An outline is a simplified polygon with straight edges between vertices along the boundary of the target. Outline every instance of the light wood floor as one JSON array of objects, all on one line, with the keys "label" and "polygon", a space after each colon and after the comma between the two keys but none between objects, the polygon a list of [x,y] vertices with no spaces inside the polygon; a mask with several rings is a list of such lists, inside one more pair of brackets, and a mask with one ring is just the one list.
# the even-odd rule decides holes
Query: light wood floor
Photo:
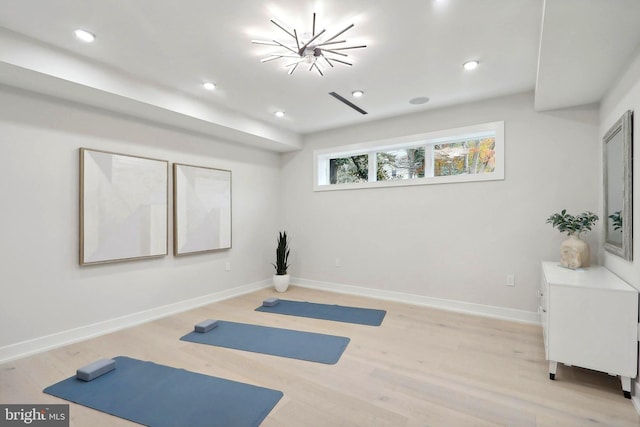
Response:
[{"label": "light wood floor", "polygon": [[[285,395],[263,423],[263,427],[286,426],[391,426],[525,426],[640,426],[640,420],[630,400],[624,398],[617,378],[584,369],[559,366],[556,381],[549,381],[540,327],[472,316],[398,303],[293,287],[284,296],[267,289],[26,358],[0,365],[0,403],[68,403],[41,392],[45,387],[75,374],[75,369],[99,358],[123,355],[283,391]],[[178,338],[192,329],[193,324],[207,317],[351,337],[351,341],[337,365],[328,365],[184,342]],[[364,326],[256,312],[255,308],[271,296],[297,300],[385,309],[387,314],[381,327]],[[71,426],[132,426],[136,424],[71,403]]]}]

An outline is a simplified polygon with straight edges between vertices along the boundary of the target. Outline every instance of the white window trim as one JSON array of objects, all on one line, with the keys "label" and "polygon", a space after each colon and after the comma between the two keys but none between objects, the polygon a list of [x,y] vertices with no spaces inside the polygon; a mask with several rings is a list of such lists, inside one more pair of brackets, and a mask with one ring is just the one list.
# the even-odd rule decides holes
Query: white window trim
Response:
[{"label": "white window trim", "polygon": [[[313,169],[314,177],[314,191],[327,191],[402,186],[484,181],[504,180],[504,121],[499,121],[419,134],[367,142],[334,147],[314,151]],[[493,172],[480,174],[443,176],[384,181],[372,181],[360,183],[329,184],[328,169],[328,158],[342,157],[366,154],[376,151],[390,150],[451,142],[458,140],[493,135],[495,132],[495,168]],[[370,166],[369,173],[375,175],[375,169]]]}]

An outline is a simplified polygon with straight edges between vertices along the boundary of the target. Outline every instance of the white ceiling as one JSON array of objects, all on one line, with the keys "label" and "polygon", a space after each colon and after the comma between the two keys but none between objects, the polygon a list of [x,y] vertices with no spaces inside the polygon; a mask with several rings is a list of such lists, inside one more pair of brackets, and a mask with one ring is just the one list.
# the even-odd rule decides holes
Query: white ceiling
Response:
[{"label": "white ceiling", "polygon": [[[205,134],[213,135],[278,151],[298,149],[305,133],[535,89],[537,109],[549,109],[598,102],[640,44],[640,0],[335,0],[212,1],[208,0],[0,0],[0,83],[115,111]],[[350,51],[353,68],[338,64],[321,75],[301,67],[288,76],[282,59],[261,64],[260,59],[276,48],[251,44],[251,39],[288,39],[284,33],[268,21],[276,19],[299,33],[310,32],[312,12],[317,13],[317,27],[332,34],[352,23],[356,26],[343,35],[350,44],[367,44],[367,48]],[[370,113],[363,116],[327,95],[334,90]],[[82,27],[98,35],[93,44],[78,42],[72,30]],[[472,72],[463,70],[462,62],[478,58],[481,66]],[[416,105],[408,103],[413,97],[430,97],[428,104]],[[200,84],[211,80],[219,86],[213,92],[205,91]],[[365,90],[365,96],[356,100],[349,96],[354,89]],[[272,114],[277,110],[287,111],[281,120]]]},{"label": "white ceiling", "polygon": [[640,43],[640,0],[547,0],[545,5],[536,90],[535,108],[539,110],[555,109],[598,102],[611,86],[638,51]]}]

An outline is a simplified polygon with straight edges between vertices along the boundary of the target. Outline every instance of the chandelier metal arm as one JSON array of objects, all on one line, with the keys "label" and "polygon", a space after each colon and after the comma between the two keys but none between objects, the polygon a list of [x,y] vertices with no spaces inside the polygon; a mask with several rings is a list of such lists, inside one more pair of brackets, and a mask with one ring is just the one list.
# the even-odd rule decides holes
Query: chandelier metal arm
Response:
[{"label": "chandelier metal arm", "polygon": [[[299,56],[295,55],[290,55],[282,54],[280,55],[275,55],[278,56],[280,58],[294,58],[299,59]],[[261,62],[265,62],[267,61],[261,60]],[[266,59],[271,57],[268,57],[264,59]]]},{"label": "chandelier metal arm", "polygon": [[299,40],[297,34],[297,32],[294,28],[294,39],[295,37],[296,45],[299,52],[300,49],[300,45]]},{"label": "chandelier metal arm", "polygon": [[283,55],[272,55],[264,58],[260,60],[263,63],[269,62],[277,59],[284,58],[299,58],[299,56],[295,55],[287,55],[281,54]]},{"label": "chandelier metal arm", "polygon": [[282,58],[282,56],[280,55],[274,55],[261,59],[262,64],[263,63],[270,62],[270,61]]},{"label": "chandelier metal arm", "polygon": [[330,58],[331,61],[333,61],[344,64],[350,66],[354,65],[353,64],[339,59],[334,58]]},{"label": "chandelier metal arm", "polygon": [[299,59],[298,61],[285,65],[285,67],[289,67],[300,64],[301,63],[305,61],[304,57],[303,59]]},{"label": "chandelier metal arm", "polygon": [[293,65],[288,72],[289,75],[291,75],[295,70],[300,62],[296,62],[295,64],[291,64]]},{"label": "chandelier metal arm", "polygon": [[298,54],[301,56],[303,56],[305,49],[314,41],[326,31],[324,28],[323,30],[314,36],[305,44],[298,50]]},{"label": "chandelier metal arm", "polygon": [[295,38],[295,36],[290,32],[280,25],[274,20],[273,19],[269,21],[271,22],[287,34],[293,38]]},{"label": "chandelier metal arm", "polygon": [[273,41],[255,40],[251,40],[252,43],[255,44],[263,45],[278,46],[278,44],[273,42]]},{"label": "chandelier metal arm", "polygon": [[315,30],[316,18],[316,14],[314,11],[313,15],[312,26],[312,37],[315,36]]},{"label": "chandelier metal arm", "polygon": [[358,46],[340,47],[329,49],[325,49],[328,50],[334,51],[343,50],[356,49],[365,48],[368,46],[364,45],[360,45]]},{"label": "chandelier metal arm", "polygon": [[344,53],[335,51],[336,50],[328,49],[323,49],[324,52],[327,52],[342,56],[347,57],[348,55]]},{"label": "chandelier metal arm", "polygon": [[354,24],[352,24],[350,25],[341,31],[337,33],[337,34],[325,41],[325,43],[333,40],[350,29],[354,27]]},{"label": "chandelier metal arm", "polygon": [[279,45],[279,46],[283,47],[288,50],[297,55],[299,55],[299,53],[293,49],[275,40],[273,41]]},{"label": "chandelier metal arm", "polygon": [[346,43],[346,40],[341,40],[339,41],[323,42],[316,45],[317,47],[321,47],[327,45],[335,44]]}]

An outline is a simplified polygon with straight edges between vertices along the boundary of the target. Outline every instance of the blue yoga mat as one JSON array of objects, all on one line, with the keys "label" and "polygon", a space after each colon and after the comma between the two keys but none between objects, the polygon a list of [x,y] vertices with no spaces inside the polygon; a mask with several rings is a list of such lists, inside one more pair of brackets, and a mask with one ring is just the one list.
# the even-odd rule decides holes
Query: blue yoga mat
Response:
[{"label": "blue yoga mat", "polygon": [[345,306],[333,305],[287,300],[279,300],[278,304],[269,307],[261,306],[255,309],[257,311],[312,318],[374,326],[380,326],[386,314],[386,310],[371,309]]},{"label": "blue yoga mat", "polygon": [[279,391],[205,375],[144,361],[121,356],[115,358],[116,369],[89,382],[79,380],[74,376],[44,389],[44,392],[82,405],[144,425],[156,427],[174,427],[178,426],[201,427],[221,426],[258,427],[284,394]]},{"label": "blue yoga mat", "polygon": [[260,353],[334,365],[339,359],[349,343],[350,338],[300,331],[225,321],[219,321],[217,327],[205,333],[191,332],[180,339],[186,341]]}]

